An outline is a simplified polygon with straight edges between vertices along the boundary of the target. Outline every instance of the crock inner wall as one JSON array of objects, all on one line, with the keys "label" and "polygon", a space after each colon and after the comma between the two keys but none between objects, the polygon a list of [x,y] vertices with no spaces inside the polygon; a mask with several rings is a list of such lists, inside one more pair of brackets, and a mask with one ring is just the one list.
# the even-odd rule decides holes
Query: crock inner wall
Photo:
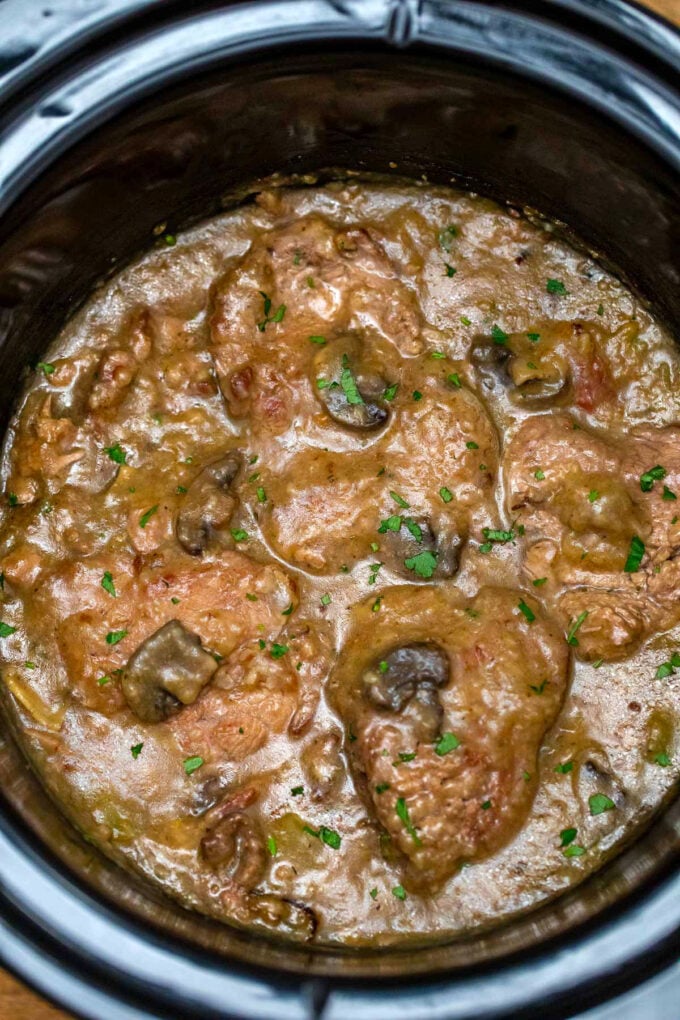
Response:
[{"label": "crock inner wall", "polygon": [[[395,54],[318,47],[313,54],[282,55],[187,80],[135,105],[62,154],[37,180],[31,181],[0,224],[0,361],[3,425],[19,390],[21,372],[34,362],[95,285],[153,242],[153,228],[164,221],[173,231],[245,197],[260,178],[334,174],[333,168],[455,184],[524,206],[562,222],[650,301],[658,315],[680,334],[680,298],[676,263],[679,185],[668,166],[642,143],[564,94],[469,62],[428,58],[416,51]],[[529,951],[545,940],[591,918],[669,866],[678,833],[677,802],[638,844],[577,890],[499,930],[420,953],[381,952],[359,956],[278,946],[197,918],[153,896],[90,850],[74,855],[74,837],[29,778],[18,757],[5,752],[6,794],[59,857],[104,895],[167,932],[251,963],[309,972],[377,977],[481,965],[508,953]]]}]

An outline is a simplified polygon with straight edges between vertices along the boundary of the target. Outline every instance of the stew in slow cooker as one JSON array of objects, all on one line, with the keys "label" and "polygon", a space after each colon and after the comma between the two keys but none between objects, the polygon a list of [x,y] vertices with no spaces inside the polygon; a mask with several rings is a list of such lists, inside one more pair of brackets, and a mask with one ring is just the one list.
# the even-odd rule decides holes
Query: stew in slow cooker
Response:
[{"label": "stew in slow cooker", "polygon": [[526,910],[580,881],[635,833],[668,794],[679,773],[680,640],[680,361],[670,338],[629,290],[547,224],[479,197],[428,185],[385,186],[351,181],[317,188],[263,189],[252,202],[175,237],[161,224],[153,249],[97,291],[33,369],[5,443],[1,546],[3,692],[21,741],[49,792],[88,840],[186,905],[221,919],[306,940],[362,945],[464,932]]}]

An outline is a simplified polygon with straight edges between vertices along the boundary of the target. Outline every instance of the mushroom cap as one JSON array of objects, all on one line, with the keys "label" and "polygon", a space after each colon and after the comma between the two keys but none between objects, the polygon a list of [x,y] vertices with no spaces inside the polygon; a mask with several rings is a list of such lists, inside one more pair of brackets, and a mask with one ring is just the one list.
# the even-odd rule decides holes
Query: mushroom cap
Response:
[{"label": "mushroom cap", "polygon": [[123,673],[122,684],[123,693],[131,710],[144,722],[156,722],[163,721],[183,704],[192,704],[217,670],[217,663],[213,656],[203,648],[199,637],[186,629],[177,619],[168,622],[143,641],[130,658]]}]

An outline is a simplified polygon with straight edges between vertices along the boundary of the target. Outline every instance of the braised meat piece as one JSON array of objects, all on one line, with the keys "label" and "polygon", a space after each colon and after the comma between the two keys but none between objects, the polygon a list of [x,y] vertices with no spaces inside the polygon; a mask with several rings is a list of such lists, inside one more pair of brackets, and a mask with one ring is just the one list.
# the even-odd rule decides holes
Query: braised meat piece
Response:
[{"label": "braised meat piece", "polygon": [[351,633],[330,679],[334,702],[353,739],[346,747],[360,786],[377,819],[406,860],[405,883],[421,891],[436,889],[465,861],[479,860],[509,841],[523,823],[536,788],[536,758],[545,734],[557,716],[567,684],[568,650],[557,626],[548,619],[531,596],[513,589],[485,588],[471,601],[455,590],[398,587],[385,592],[377,617],[368,601],[353,610]]},{"label": "braised meat piece", "polygon": [[524,568],[557,608],[577,654],[588,659],[616,659],[630,654],[641,640],[655,630],[667,629],[680,619],[677,593],[680,588],[680,569],[676,558],[680,545],[680,532],[674,507],[680,483],[680,429],[673,427],[655,430],[647,428],[632,429],[624,441],[615,441],[581,426],[568,415],[532,416],[518,431],[503,456],[509,513],[520,517],[525,529]]}]

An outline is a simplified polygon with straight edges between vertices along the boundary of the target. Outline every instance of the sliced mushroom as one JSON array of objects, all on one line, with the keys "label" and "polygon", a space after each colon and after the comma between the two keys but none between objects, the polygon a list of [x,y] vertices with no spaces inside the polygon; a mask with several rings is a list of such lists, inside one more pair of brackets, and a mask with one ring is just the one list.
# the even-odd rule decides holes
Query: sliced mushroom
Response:
[{"label": "sliced mushroom", "polygon": [[314,359],[314,383],[317,395],[334,421],[354,429],[369,430],[378,428],[386,422],[389,416],[386,408],[376,401],[381,398],[388,384],[379,373],[362,368],[360,343],[354,335],[340,336],[322,347]]},{"label": "sliced mushroom", "polygon": [[564,403],[568,397],[570,389],[570,378],[567,364],[564,358],[551,349],[539,352],[528,338],[529,334],[514,334],[503,344],[495,343],[491,338],[479,338],[472,347],[469,357],[478,369],[488,388],[511,386],[511,397],[525,405],[548,403]]},{"label": "sliced mushroom", "polygon": [[237,811],[223,818],[207,831],[200,844],[202,856],[211,866],[244,890],[250,891],[262,880],[266,867],[266,852],[260,832],[254,820],[242,811]]},{"label": "sliced mushroom", "polygon": [[218,533],[228,525],[236,506],[237,499],[229,490],[242,464],[242,455],[237,451],[231,451],[225,456],[204,468],[190,485],[177,518],[176,531],[178,540],[185,550],[192,555],[198,555],[205,550],[212,536]]},{"label": "sliced mushroom", "polygon": [[384,534],[384,550],[388,552],[394,568],[411,581],[414,576],[413,571],[406,567],[406,560],[425,552],[431,552],[436,559],[435,575],[440,578],[453,576],[458,568],[461,542],[460,536],[456,534],[451,535],[435,534],[429,522],[423,518],[416,519],[407,517],[402,519],[398,530],[388,529]]},{"label": "sliced mushroom", "polygon": [[306,941],[312,940],[318,927],[318,918],[314,910],[301,902],[265,893],[256,893],[249,897],[249,905],[255,917],[263,924],[270,928],[275,928],[282,934],[288,935]]},{"label": "sliced mushroom", "polygon": [[217,661],[203,648],[199,637],[186,629],[178,620],[171,620],[146,639],[131,656],[125,668],[122,679],[122,690],[130,708],[142,722],[156,723],[166,719],[184,704],[192,704],[217,670]]},{"label": "sliced mushroom", "polygon": [[450,666],[448,654],[434,642],[410,644],[393,649],[366,671],[363,678],[365,696],[376,707],[396,713],[403,712],[408,706],[409,714],[417,725],[418,740],[433,740],[439,732],[443,711],[437,691],[449,682]]}]

